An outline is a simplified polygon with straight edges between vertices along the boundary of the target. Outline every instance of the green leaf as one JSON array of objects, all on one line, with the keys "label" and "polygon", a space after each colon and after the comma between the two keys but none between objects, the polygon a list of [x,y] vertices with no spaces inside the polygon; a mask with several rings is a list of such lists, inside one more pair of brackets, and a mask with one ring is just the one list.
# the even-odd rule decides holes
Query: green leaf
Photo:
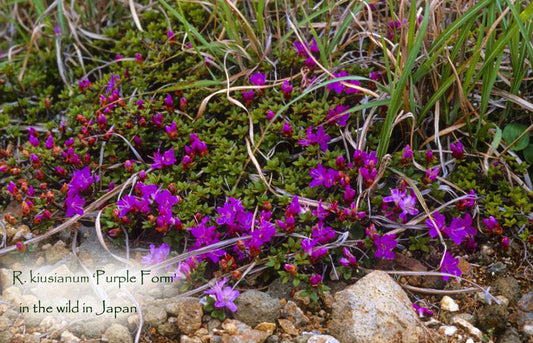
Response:
[{"label": "green leaf", "polygon": [[298,286],[300,283],[300,279],[295,278],[293,281],[293,285],[294,287],[298,287]]},{"label": "green leaf", "polygon": [[529,144],[526,149],[523,150],[525,160],[529,163],[533,163],[533,144]]},{"label": "green leaf", "polygon": [[[523,133],[527,129],[526,125],[518,123],[510,123],[504,128],[503,133],[503,138],[505,142],[509,145]],[[529,134],[525,134],[510,148],[511,150],[518,151],[525,149],[529,143]]]}]

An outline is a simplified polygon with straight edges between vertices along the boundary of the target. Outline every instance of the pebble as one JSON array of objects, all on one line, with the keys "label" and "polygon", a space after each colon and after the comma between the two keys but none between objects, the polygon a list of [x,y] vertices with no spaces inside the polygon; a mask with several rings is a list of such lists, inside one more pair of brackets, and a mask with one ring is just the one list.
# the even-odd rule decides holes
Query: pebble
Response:
[{"label": "pebble", "polygon": [[443,310],[451,312],[455,312],[459,311],[459,307],[458,305],[452,298],[448,296],[444,296],[440,303],[442,311]]},{"label": "pebble", "polygon": [[167,313],[164,308],[157,306],[149,306],[148,308],[143,311],[143,315],[145,323],[151,326],[157,326],[162,324],[166,321],[167,317]]},{"label": "pebble", "polygon": [[132,343],[133,341],[131,335],[129,331],[125,326],[118,324],[113,324],[105,331],[104,335],[107,339],[109,343]]},{"label": "pebble", "polygon": [[80,342],[80,339],[67,330],[68,331],[64,331],[61,335],[61,342],[66,343],[76,343]]},{"label": "pebble", "polygon": [[255,330],[266,332],[269,336],[272,335],[276,328],[276,324],[274,323],[265,322],[258,324],[255,328]]},{"label": "pebble", "polygon": [[488,268],[488,273],[490,274],[499,275],[504,274],[507,270],[507,265],[506,265],[503,263],[498,261]]},{"label": "pebble", "polygon": [[292,322],[286,319],[278,319],[278,321],[280,325],[284,332],[292,336],[298,336],[299,334],[298,330],[296,328]]},{"label": "pebble", "polygon": [[452,326],[444,325],[446,326],[441,326],[438,331],[439,331],[439,333],[443,334],[446,336],[452,336],[457,332],[458,328],[456,326]]},{"label": "pebble", "polygon": [[452,320],[452,324],[455,324],[460,326],[472,335],[476,337],[479,340],[483,339],[482,338],[482,333],[479,329],[475,327],[470,323],[464,319],[456,316]]}]

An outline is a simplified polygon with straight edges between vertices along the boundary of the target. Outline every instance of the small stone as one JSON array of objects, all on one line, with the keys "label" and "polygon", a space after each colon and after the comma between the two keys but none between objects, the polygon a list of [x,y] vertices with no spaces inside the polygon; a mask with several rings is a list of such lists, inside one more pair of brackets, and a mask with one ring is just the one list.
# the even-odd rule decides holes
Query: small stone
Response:
[{"label": "small stone", "polygon": [[335,338],[331,336],[327,335],[312,335],[307,341],[307,343],[339,343],[339,341]]},{"label": "small stone", "polygon": [[490,305],[486,305],[479,307],[476,311],[477,322],[480,328],[484,330],[495,329],[504,329],[509,315],[507,308],[507,306],[503,303],[500,305],[493,303]]},{"label": "small stone", "polygon": [[109,343],[132,343],[133,341],[131,335],[129,331],[125,326],[118,324],[113,324],[105,331],[104,335],[107,339]]},{"label": "small stone", "polygon": [[298,306],[295,302],[289,300],[284,307],[282,313],[283,316],[293,322],[296,327],[302,327],[308,324],[309,323],[309,319],[304,313]]},{"label": "small stone", "polygon": [[465,343],[474,343],[474,340],[472,338],[468,338]]},{"label": "small stone", "polygon": [[488,268],[488,270],[487,270],[489,274],[498,275],[504,274],[507,270],[507,266],[503,263],[498,261]]},{"label": "small stone", "polygon": [[286,319],[278,319],[278,323],[279,323],[284,332],[292,336],[298,336],[299,334],[298,330],[296,328],[292,322]]},{"label": "small stone", "polygon": [[266,343],[278,343],[279,341],[279,337],[276,335],[272,335],[267,338]]},{"label": "small stone", "polygon": [[128,317],[127,320],[128,328],[133,331],[135,330],[139,327],[140,321],[139,315],[135,314]]},{"label": "small stone", "polygon": [[70,251],[64,247],[67,245],[63,241],[59,240],[52,246],[45,251],[45,258],[47,263],[50,264],[54,264],[68,255]]},{"label": "small stone", "polygon": [[511,277],[507,277],[503,278],[499,278],[494,281],[493,288],[496,294],[499,294],[509,299],[510,304],[515,304],[519,299],[521,294],[520,290],[520,286],[518,282],[515,278]]},{"label": "small stone", "polygon": [[167,322],[166,322],[162,324],[157,327],[158,332],[162,335],[169,338],[173,338],[177,336],[179,332],[177,322],[177,318],[175,317],[170,317]]},{"label": "small stone", "polygon": [[446,325],[445,326],[441,326],[438,331],[440,333],[446,336],[452,336],[457,332],[458,328],[454,326],[450,326]]},{"label": "small stone", "polygon": [[[173,311],[177,316],[177,324],[181,332],[189,335],[193,333],[197,330],[202,326],[203,309],[197,298],[189,297],[184,298],[178,298],[177,302],[178,306],[177,311]],[[167,309],[168,312],[168,306]]]},{"label": "small stone", "polygon": [[498,343],[514,343],[519,342],[521,341],[520,336],[517,330],[513,327],[508,327],[505,331],[500,337],[498,340]]},{"label": "small stone", "polygon": [[460,326],[472,335],[476,337],[479,340],[483,339],[482,338],[482,332],[464,319],[458,317],[454,317],[452,320],[452,324],[455,324]]},{"label": "small stone", "polygon": [[214,329],[216,329],[220,327],[221,326],[221,322],[219,320],[215,319],[212,319],[208,321],[207,326],[208,332],[212,333]]},{"label": "small stone", "polygon": [[186,335],[182,335],[180,339],[180,343],[202,343],[200,339],[201,338],[195,337],[190,337]]},{"label": "small stone", "polygon": [[459,311],[459,307],[458,305],[452,298],[448,296],[444,296],[440,303],[442,311],[443,310],[451,312],[455,312]]},{"label": "small stone", "polygon": [[274,322],[279,318],[281,306],[279,299],[274,298],[266,293],[255,290],[248,290],[240,295],[235,302],[238,308],[234,315],[234,318],[251,326],[255,326],[262,322]]},{"label": "small stone", "polygon": [[255,330],[266,332],[269,336],[273,334],[273,333],[276,329],[276,324],[274,323],[265,322],[258,324],[255,328]]},{"label": "small stone", "polygon": [[522,332],[527,335],[529,336],[533,336],[533,320],[531,320],[527,322],[526,323],[522,328]]},{"label": "small stone", "polygon": [[488,245],[482,245],[481,248],[481,254],[486,256],[490,256],[494,254],[494,251],[492,247]]},{"label": "small stone", "polygon": [[67,330],[68,331],[64,331],[61,335],[61,342],[66,343],[76,343],[80,342],[80,339]]},{"label": "small stone", "polygon": [[0,332],[0,343],[11,343],[13,338],[13,334],[9,331],[2,331],[4,332]]},{"label": "small stone", "polygon": [[13,269],[1,268],[0,271],[0,289],[6,289],[11,286],[13,285]]},{"label": "small stone", "polygon": [[471,314],[467,313],[461,313],[456,315],[451,319],[453,322],[453,318],[457,317],[465,320],[470,323],[470,324],[475,325],[475,316]]},{"label": "small stone", "polygon": [[520,299],[518,303],[518,306],[521,311],[526,312],[533,312],[533,292],[530,292],[530,293],[523,295]]},{"label": "small stone", "polygon": [[167,313],[164,308],[157,306],[150,306],[144,311],[143,316],[145,323],[151,326],[157,326],[162,324],[166,321],[167,317]]},{"label": "small stone", "polygon": [[9,319],[5,317],[0,317],[0,332],[3,331],[7,330],[10,327],[11,323]]}]

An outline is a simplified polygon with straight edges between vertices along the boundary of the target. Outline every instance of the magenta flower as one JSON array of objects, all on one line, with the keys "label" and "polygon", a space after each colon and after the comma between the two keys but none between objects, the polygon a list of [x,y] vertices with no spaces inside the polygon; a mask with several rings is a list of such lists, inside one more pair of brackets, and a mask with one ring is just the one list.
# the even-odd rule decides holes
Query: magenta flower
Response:
[{"label": "magenta flower", "polygon": [[309,277],[309,282],[312,287],[317,287],[320,283],[322,280],[322,276],[318,274],[315,273]]},{"label": "magenta flower", "polygon": [[483,221],[484,223],[491,232],[500,231],[501,229],[501,227],[497,221],[493,216],[491,216],[487,219],[483,219]]},{"label": "magenta flower", "polygon": [[136,62],[138,65],[142,64],[143,60],[143,58],[141,54],[140,53],[136,53]]},{"label": "magenta flower", "polygon": [[78,195],[79,194],[75,194],[72,196],[67,196],[66,201],[65,199],[66,209],[66,215],[67,217],[71,217],[75,215],[75,214],[82,215],[84,214],[83,205],[85,204],[85,200]]},{"label": "magenta flower", "polygon": [[174,108],[174,104],[173,99],[171,95],[172,94],[167,94],[167,95],[164,101],[164,104],[171,112]]},{"label": "magenta flower", "polygon": [[477,232],[475,227],[472,226],[472,218],[470,214],[466,213],[464,218],[454,218],[451,223],[449,227],[446,228],[444,232],[450,237],[455,244],[460,245],[465,238],[469,236],[475,236]]},{"label": "magenta flower", "polygon": [[[455,258],[448,252],[446,252],[441,266],[441,272],[446,273],[458,276],[462,275],[462,271],[458,268],[459,259]],[[450,280],[448,275],[444,275],[442,276],[445,281],[446,281]]]},{"label": "magenta flower", "polygon": [[459,140],[456,145],[452,143],[451,142],[450,147],[452,151],[452,156],[457,159],[461,159],[464,158],[464,151],[462,143]]},{"label": "magenta flower", "polygon": [[52,136],[53,135],[49,135],[46,141],[45,142],[45,148],[50,150],[51,149],[54,147],[54,140]]},{"label": "magenta flower", "polygon": [[289,80],[284,80],[284,81],[281,87],[282,92],[285,99],[289,99],[293,90],[293,86],[287,81]]},{"label": "magenta flower", "polygon": [[412,305],[415,311],[416,312],[417,312],[420,318],[427,316],[431,316],[435,313],[434,312],[425,307],[420,306],[414,303]]},{"label": "magenta flower", "polygon": [[16,185],[13,181],[12,181],[8,184],[7,189],[13,196],[16,193],[18,193],[18,189]]},{"label": "magenta flower", "polygon": [[343,198],[346,204],[347,203],[351,203],[355,197],[356,193],[356,191],[351,188],[349,184],[345,187],[345,190]]},{"label": "magenta flower", "polygon": [[357,263],[357,258],[353,255],[347,247],[344,247],[343,249],[343,253],[345,257],[342,257],[339,261],[341,265],[346,266],[356,267],[358,262]]},{"label": "magenta flower", "polygon": [[[196,240],[192,248],[194,250],[198,249],[204,246],[210,245],[219,241],[220,233],[217,231],[215,226],[207,226],[207,222],[209,221],[209,217],[205,216],[202,220],[197,226],[189,228],[188,229]],[[202,255],[211,259],[212,263],[218,263],[220,257],[226,253],[222,250],[216,250],[214,249],[209,252]]]},{"label": "magenta flower", "polygon": [[162,125],[163,119],[163,118],[160,112],[157,112],[157,114],[153,116],[152,115],[152,120],[153,124],[157,127],[160,127]]},{"label": "magenta flower", "polygon": [[[328,84],[327,88],[334,91],[338,94],[341,95],[344,89],[344,85],[341,83],[343,82],[337,81],[339,82],[335,82]],[[349,76],[349,74],[345,71],[341,71],[337,73],[333,73],[333,74],[335,78],[339,78]]]},{"label": "magenta flower", "polygon": [[254,91],[252,90],[248,90],[250,91],[243,91],[243,98],[245,102],[245,103],[249,105],[249,104],[253,103],[254,97]]},{"label": "magenta flower", "polygon": [[326,134],[323,127],[319,126],[317,130],[316,134],[312,132],[312,127],[307,128],[307,137],[304,139],[298,141],[299,144],[303,146],[308,146],[312,144],[317,144],[320,146],[322,151],[325,152],[328,150],[328,143],[330,140],[330,136]]},{"label": "magenta flower", "polygon": [[393,260],[394,256],[393,249],[399,243],[395,239],[395,234],[387,234],[380,237],[376,237],[374,240],[374,244],[376,248],[374,255],[377,258],[381,258]]},{"label": "magenta flower", "polygon": [[434,221],[437,226],[435,227],[429,218],[425,221],[426,226],[430,229],[429,232],[430,237],[434,238],[438,236],[438,232],[444,232],[446,228],[445,227],[445,216],[439,213],[440,212],[434,212],[433,217]]},{"label": "magenta flower", "polygon": [[251,75],[249,78],[250,83],[256,86],[261,86],[265,85],[266,79],[266,74],[262,74],[261,72],[257,72],[257,73]]},{"label": "magenta flower", "polygon": [[501,241],[501,247],[503,251],[507,251],[509,248],[509,246],[510,242],[508,237],[506,236],[502,236]]},{"label": "magenta flower", "polygon": [[282,128],[282,134],[287,137],[291,137],[292,135],[292,129],[289,123],[290,122],[285,121]]},{"label": "magenta flower", "polygon": [[334,108],[329,110],[326,118],[329,122],[331,120],[335,121],[336,125],[341,126],[346,126],[347,122],[348,118],[349,120],[350,114],[348,113],[344,113],[350,108],[347,106],[342,105],[338,104]]},{"label": "magenta flower", "polygon": [[204,293],[210,295],[214,295],[215,299],[215,307],[220,308],[226,308],[233,312],[237,311],[237,307],[234,302],[239,295],[239,292],[235,290],[228,286],[224,286],[228,279],[224,278],[215,284],[210,290],[204,291]]},{"label": "magenta flower", "polygon": [[178,203],[178,197],[173,195],[166,189],[159,192],[155,195],[155,201],[158,205],[158,209],[160,214],[167,213],[171,213],[171,207]]},{"label": "magenta flower", "polygon": [[175,164],[176,160],[174,151],[172,148],[164,152],[162,156],[160,153],[160,149],[159,148],[155,154],[154,152],[154,158],[153,156],[154,161],[152,165],[152,168],[157,169],[161,169],[165,166],[169,166]]},{"label": "magenta flower", "polygon": [[318,222],[318,224],[312,227],[312,233],[311,237],[316,240],[319,244],[323,244],[327,243],[331,241],[335,238],[336,233],[335,232],[332,228],[328,226],[324,226],[324,222]]},{"label": "magenta flower", "polygon": [[471,208],[475,206],[475,201],[477,197],[474,191],[475,190],[471,190],[469,194],[466,197],[466,199],[461,199],[457,205],[457,207],[459,210],[463,210],[467,208]]},{"label": "magenta flower", "polygon": [[432,163],[433,162],[435,157],[434,156],[433,149],[432,151],[431,149],[427,151],[426,156],[426,160],[428,163]]},{"label": "magenta flower", "polygon": [[302,249],[306,254],[310,256],[312,261],[314,261],[323,256],[327,254],[328,248],[323,246],[320,246],[316,248],[314,247],[318,244],[318,240],[314,239],[307,238],[300,241]]},{"label": "magenta flower", "polygon": [[170,248],[166,243],[162,243],[157,249],[154,244],[150,244],[150,253],[142,257],[141,262],[146,265],[154,265],[163,262],[168,256],[170,252]]},{"label": "magenta flower", "polygon": [[275,114],[272,110],[268,110],[266,113],[267,118],[270,122],[275,116]]},{"label": "magenta flower", "polygon": [[175,35],[171,29],[170,28],[167,32],[167,35],[169,40],[173,40],[175,39]]},{"label": "magenta flower", "polygon": [[422,180],[422,181],[424,184],[428,184],[436,180],[437,177],[440,171],[440,168],[438,167],[434,167],[436,168],[428,168],[424,177]]},{"label": "magenta flower", "polygon": [[338,176],[338,172],[330,168],[327,169],[323,167],[321,163],[319,163],[316,169],[311,169],[310,174],[313,179],[309,186],[311,188],[319,186],[323,186],[327,188],[331,188],[335,184],[337,176]]},{"label": "magenta flower", "polygon": [[403,152],[401,159],[401,163],[404,164],[408,164],[413,157],[413,152],[410,146],[408,145],[406,145]]},{"label": "magenta flower", "polygon": [[39,144],[39,140],[36,136],[32,135],[29,136],[29,141],[32,146],[37,147]]}]

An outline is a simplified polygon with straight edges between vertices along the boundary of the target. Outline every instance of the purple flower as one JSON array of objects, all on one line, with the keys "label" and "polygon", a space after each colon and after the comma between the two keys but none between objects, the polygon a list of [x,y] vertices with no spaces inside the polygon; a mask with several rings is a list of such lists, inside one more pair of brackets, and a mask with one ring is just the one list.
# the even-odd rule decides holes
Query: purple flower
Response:
[{"label": "purple flower", "polygon": [[402,221],[407,221],[407,214],[412,215],[417,215],[419,212],[417,208],[416,209],[417,201],[416,197],[411,194],[407,194],[403,199],[401,199],[399,203],[399,207],[402,211],[399,216]]},{"label": "purple flower", "polygon": [[316,169],[311,169],[310,174],[313,179],[309,186],[311,188],[324,185],[323,186],[327,188],[331,188],[335,184],[337,176],[338,176],[338,172],[330,168],[327,169],[323,167],[321,163],[319,163]]},{"label": "purple flower", "polygon": [[[206,226],[207,222],[209,221],[209,217],[205,216],[202,220],[196,227],[192,227],[188,229],[193,237],[197,239],[193,247],[193,250],[198,249],[204,246],[210,245],[219,241],[219,235],[220,235],[217,231],[215,226]],[[213,249],[213,250],[205,254],[213,263],[218,263],[220,257],[226,253],[222,250],[217,250]]]},{"label": "purple flower", "polygon": [[426,156],[426,160],[428,163],[432,163],[435,157],[434,156],[433,149],[432,151],[431,149],[427,151]]},{"label": "purple flower", "polygon": [[[344,85],[339,81],[337,82],[335,82],[328,84],[327,88],[334,91],[338,94],[341,95],[344,89]],[[337,73],[333,73],[333,74],[335,78],[339,78],[349,76],[349,74],[345,71],[341,71]]]},{"label": "purple flower", "polygon": [[[448,252],[446,252],[444,258],[442,262],[441,269],[442,272],[458,276],[462,275],[462,271],[458,268],[459,259],[455,258]],[[449,281],[449,277],[448,275],[444,275],[442,276],[445,281]]]},{"label": "purple flower", "polygon": [[400,191],[399,189],[393,188],[395,189],[391,189],[391,195],[383,198],[383,202],[393,202],[395,206],[399,206],[400,201],[402,200],[405,195],[406,192],[404,191]]},{"label": "purple flower", "polygon": [[272,110],[268,110],[266,113],[267,118],[270,122],[275,116],[275,114]]},{"label": "purple flower", "polygon": [[318,240],[314,239],[307,238],[301,240],[301,246],[305,253],[311,257],[311,260],[315,260],[327,254],[328,248],[323,246],[321,246],[315,249],[315,247],[318,243]]},{"label": "purple flower", "polygon": [[484,224],[486,225],[489,230],[489,231],[493,232],[501,230],[501,228],[499,224],[496,219],[492,216],[491,216],[487,219],[483,219]]},{"label": "purple flower", "polygon": [[287,81],[289,80],[284,80],[284,81],[281,87],[282,92],[285,99],[289,99],[293,90],[293,86]]},{"label": "purple flower", "polygon": [[95,182],[95,178],[91,175],[91,171],[89,167],[84,167],[83,169],[74,171],[72,175],[72,178],[69,184],[69,192],[71,191],[82,192],[88,189],[90,185],[91,185]]},{"label": "purple flower", "polygon": [[150,252],[149,254],[142,257],[141,262],[146,265],[154,265],[163,262],[168,256],[170,252],[170,248],[166,243],[162,243],[157,249],[154,244],[150,244]]},{"label": "purple flower", "polygon": [[423,181],[424,184],[427,184],[432,182],[435,181],[440,171],[440,168],[438,167],[434,167],[436,168],[428,168],[424,177],[422,181]]},{"label": "purple flower", "polygon": [[177,196],[174,196],[166,189],[159,192],[155,195],[155,201],[158,205],[158,209],[160,214],[169,213],[171,213],[171,207],[178,203],[178,199]]},{"label": "purple flower", "polygon": [[162,116],[160,112],[157,112],[157,114],[153,116],[152,115],[152,120],[154,124],[154,125],[158,127],[162,125],[163,120]]},{"label": "purple flower", "polygon": [[316,240],[319,244],[323,244],[327,243],[331,241],[335,238],[335,232],[332,228],[328,226],[324,226],[323,222],[319,222],[317,225],[313,226],[312,230],[312,234],[311,237]]},{"label": "purple flower", "polygon": [[461,159],[464,158],[464,152],[462,143],[459,141],[458,140],[457,144],[450,143],[450,147],[452,151],[452,156],[457,159]]},{"label": "purple flower", "polygon": [[425,316],[431,316],[435,313],[434,312],[425,307],[420,306],[414,303],[412,305],[414,309],[418,314],[420,318],[424,317]]},{"label": "purple flower", "polygon": [[54,140],[52,136],[53,135],[49,135],[46,141],[45,142],[45,148],[50,150],[51,149],[54,147]]},{"label": "purple flower", "polygon": [[406,145],[403,152],[401,159],[402,164],[408,164],[409,162],[413,157],[413,152],[410,146],[408,145]]},{"label": "purple flower", "polygon": [[434,212],[433,217],[434,221],[437,226],[433,225],[432,221],[428,218],[425,222],[426,226],[430,229],[429,232],[430,237],[434,238],[438,236],[438,231],[443,232],[445,229],[445,216],[439,213],[440,212]]},{"label": "purple flower", "polygon": [[376,237],[374,240],[374,244],[376,248],[374,255],[377,258],[381,258],[393,260],[394,258],[394,254],[392,251],[398,243],[395,239],[395,234],[387,234],[380,237]]},{"label": "purple flower", "polygon": [[355,197],[356,193],[356,191],[351,188],[349,184],[345,187],[345,189],[344,196],[343,196],[345,203],[351,203]]},{"label": "purple flower", "polygon": [[228,286],[224,287],[225,283],[227,282],[227,278],[223,278],[223,279],[215,284],[211,290],[204,291],[205,294],[214,295],[215,299],[215,307],[220,308],[224,308],[224,307],[228,308],[232,312],[234,312],[238,309],[234,302],[237,297],[239,296],[239,292],[235,290]]},{"label": "purple flower", "polygon": [[501,241],[501,247],[503,251],[507,251],[509,248],[509,246],[510,242],[508,237],[506,236],[502,236]]},{"label": "purple flower", "polygon": [[175,35],[171,29],[170,28],[167,32],[168,39],[171,40],[175,39]]},{"label": "purple flower", "polygon": [[74,145],[75,142],[73,138],[70,138],[65,141],[65,146],[68,147],[72,147],[70,146]]},{"label": "purple flower", "polygon": [[250,91],[243,91],[243,97],[246,104],[251,104],[253,102],[254,98],[254,91],[252,90],[248,90]]},{"label": "purple flower", "polygon": [[137,205],[138,201],[136,197],[131,195],[124,195],[117,203],[117,208],[119,209],[119,213],[118,215],[121,219],[125,216],[131,211],[137,208]]},{"label": "purple flower", "polygon": [[343,253],[345,257],[342,257],[339,261],[341,265],[345,266],[349,266],[356,267],[357,265],[357,258],[352,254],[348,248],[344,247],[343,249]]},{"label": "purple flower", "polygon": [[470,214],[466,213],[464,218],[454,218],[451,223],[449,227],[446,228],[444,232],[451,238],[454,243],[458,245],[468,236],[475,236],[477,232],[476,233],[476,228],[472,226],[472,218]]},{"label": "purple flower", "polygon": [[136,62],[137,64],[141,64],[143,61],[142,55],[140,53],[136,53]]},{"label": "purple flower", "polygon": [[309,277],[309,282],[312,287],[317,287],[318,285],[322,280],[322,276],[318,274],[315,273]]},{"label": "purple flower", "polygon": [[172,94],[167,94],[167,95],[164,101],[164,104],[168,109],[173,110],[174,106],[173,99],[171,95]]},{"label": "purple flower", "polygon": [[174,150],[172,148],[164,152],[162,156],[160,153],[160,148],[154,155],[154,163],[152,164],[152,168],[158,169],[162,169],[164,165],[165,166],[169,166],[175,164],[176,161],[175,156]]},{"label": "purple flower", "polygon": [[295,41],[293,44],[297,52],[297,55],[301,57],[305,57],[308,56],[308,55],[305,49],[304,44],[298,41]]},{"label": "purple flower", "polygon": [[316,134],[312,132],[312,127],[307,128],[307,135],[306,139],[299,140],[298,143],[303,146],[308,146],[312,144],[318,144],[321,148],[323,152],[327,151],[328,149],[328,143],[330,139],[330,136],[326,134],[323,127],[319,126],[317,130]]},{"label": "purple flower", "polygon": [[292,135],[292,129],[289,123],[290,122],[285,121],[282,128],[282,134],[287,137],[291,137]]},{"label": "purple flower", "polygon": [[346,126],[348,120],[350,115],[349,113],[344,113],[350,108],[347,106],[342,105],[338,104],[334,108],[329,110],[326,118],[328,121],[333,120],[336,122],[336,125],[341,126]]},{"label": "purple flower", "polygon": [[191,274],[191,269],[192,269],[189,264],[183,262],[179,262],[178,265],[173,274],[173,281],[176,281],[189,278],[190,272]]},{"label": "purple flower", "polygon": [[84,214],[83,205],[85,204],[85,200],[78,195],[79,194],[75,194],[72,196],[67,196],[65,203],[67,208],[66,213],[66,217],[71,217],[75,215],[75,214],[82,215]]},{"label": "purple flower", "polygon": [[466,199],[461,199],[457,205],[457,207],[459,210],[463,210],[467,208],[471,208],[475,206],[476,195],[474,191],[475,190],[471,190],[469,194],[466,197]]},{"label": "purple flower", "polygon": [[18,189],[16,185],[12,180],[8,185],[7,188],[8,191],[13,195],[18,192]]},{"label": "purple flower", "polygon": [[289,206],[287,206],[286,211],[286,215],[291,215],[293,216],[298,214],[302,212],[301,205],[300,207],[298,196],[294,196]]},{"label": "purple flower", "polygon": [[177,125],[175,121],[172,121],[171,125],[169,125],[165,126],[165,130],[168,135],[172,137],[176,135],[177,135]]},{"label": "purple flower", "polygon": [[374,81],[380,81],[382,77],[382,73],[378,71],[373,71],[369,74],[369,78]]},{"label": "purple flower", "polygon": [[39,143],[39,139],[35,136],[34,135],[30,135],[29,137],[29,141],[32,146],[37,147]]},{"label": "purple flower", "polygon": [[253,74],[249,77],[250,83],[257,86],[262,86],[265,84],[266,78],[266,74],[262,74],[261,72],[256,72],[258,73]]}]

